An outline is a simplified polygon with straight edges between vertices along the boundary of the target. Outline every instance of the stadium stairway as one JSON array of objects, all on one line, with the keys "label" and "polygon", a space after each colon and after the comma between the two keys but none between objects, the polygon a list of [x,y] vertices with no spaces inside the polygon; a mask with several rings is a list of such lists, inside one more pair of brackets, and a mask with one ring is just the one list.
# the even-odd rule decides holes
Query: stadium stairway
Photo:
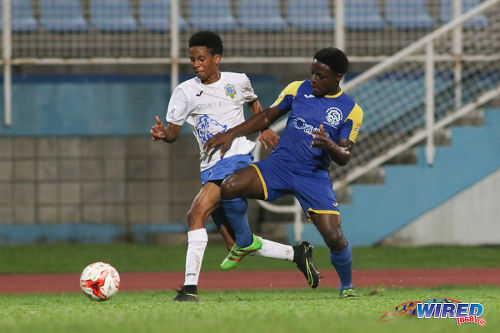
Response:
[{"label": "stadium stairway", "polygon": [[[364,246],[375,245],[421,216],[445,202],[500,169],[500,109],[489,108],[484,111],[483,125],[479,126],[451,126],[451,145],[436,147],[434,166],[430,166],[426,163],[424,147],[417,147],[417,158],[415,164],[388,164],[383,167],[383,173],[374,172],[385,175],[385,181],[372,184],[352,184],[350,190],[352,197],[351,203],[340,203],[343,229],[352,246]],[[304,225],[303,238],[317,246],[325,246],[321,236],[313,225],[308,223]],[[289,225],[286,230],[289,242],[293,243],[293,226]]]}]

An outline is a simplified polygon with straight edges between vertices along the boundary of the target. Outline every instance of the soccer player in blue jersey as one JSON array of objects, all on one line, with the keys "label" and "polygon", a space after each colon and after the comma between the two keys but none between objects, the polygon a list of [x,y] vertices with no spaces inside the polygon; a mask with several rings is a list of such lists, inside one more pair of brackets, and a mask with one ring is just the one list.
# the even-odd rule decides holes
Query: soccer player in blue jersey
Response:
[{"label": "soccer player in blue jersey", "polygon": [[[334,48],[323,48],[315,54],[311,68],[311,79],[293,82],[284,89],[274,104],[262,112],[224,133],[217,134],[208,140],[204,146],[207,153],[219,148],[222,157],[228,150],[236,138],[267,128],[284,114],[289,113],[286,127],[278,143],[277,147],[268,158],[239,170],[225,179],[221,187],[221,197],[226,200],[240,197],[273,200],[286,194],[293,194],[298,200],[307,218],[312,221],[321,234],[330,251],[330,259],[340,278],[340,297],[358,297],[352,285],[352,249],[343,234],[337,200],[329,175],[328,168],[331,161],[343,166],[349,161],[363,119],[363,111],[350,97],[341,90],[339,84],[347,70],[349,60],[341,50]],[[221,265],[233,260],[230,252]]]}]

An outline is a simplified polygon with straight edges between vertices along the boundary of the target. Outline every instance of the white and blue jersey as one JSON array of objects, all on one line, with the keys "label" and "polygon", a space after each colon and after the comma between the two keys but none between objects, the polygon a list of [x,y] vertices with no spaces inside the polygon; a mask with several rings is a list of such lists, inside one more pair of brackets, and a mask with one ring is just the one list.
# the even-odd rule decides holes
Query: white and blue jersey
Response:
[{"label": "white and blue jersey", "polygon": [[[218,133],[224,132],[236,126],[245,121],[243,105],[257,99],[248,77],[244,74],[228,72],[221,72],[221,78],[216,82],[208,85],[204,84],[196,77],[179,84],[172,94],[169,104],[166,118],[167,122],[182,126],[185,122],[189,125],[199,144],[200,150],[200,168],[202,172],[211,168],[220,160],[220,149],[214,149],[208,154],[203,150],[203,146],[209,138]],[[225,155],[224,159],[237,155],[250,155],[256,144],[245,137],[236,138],[231,147]]]}]

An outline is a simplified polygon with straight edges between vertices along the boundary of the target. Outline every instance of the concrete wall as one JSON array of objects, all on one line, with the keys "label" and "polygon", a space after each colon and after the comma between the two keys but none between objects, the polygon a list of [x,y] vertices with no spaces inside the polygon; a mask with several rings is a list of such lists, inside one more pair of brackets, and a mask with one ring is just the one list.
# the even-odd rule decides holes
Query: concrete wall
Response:
[{"label": "concrete wall", "polygon": [[500,220],[498,210],[498,205],[500,201],[500,169],[491,175],[480,181],[454,197],[413,221],[403,228],[383,241],[383,245],[401,245],[414,246],[437,245],[500,245]]},{"label": "concrete wall", "polygon": [[173,146],[162,142],[153,142],[148,136],[134,137],[24,138],[0,137],[0,225],[76,223],[117,224],[129,223],[134,224],[161,223],[184,223],[185,215],[190,203],[200,188],[198,156],[199,150],[193,136],[183,136]]}]

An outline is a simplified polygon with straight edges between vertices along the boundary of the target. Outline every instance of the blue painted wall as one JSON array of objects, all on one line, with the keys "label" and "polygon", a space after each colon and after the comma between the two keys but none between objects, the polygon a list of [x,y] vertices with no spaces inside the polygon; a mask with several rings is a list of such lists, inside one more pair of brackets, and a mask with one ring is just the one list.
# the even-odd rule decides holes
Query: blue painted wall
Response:
[{"label": "blue painted wall", "polygon": [[[99,75],[13,75],[13,126],[7,127],[1,122],[0,135],[27,136],[102,136],[125,135],[147,135],[156,114],[163,118],[166,112],[170,95],[170,77],[166,75]],[[409,127],[397,127],[404,131],[420,126],[424,122],[423,112],[424,100],[414,100],[410,103],[399,98],[409,91],[421,91],[423,97],[423,72],[414,72],[402,78],[393,73],[388,73],[355,89],[351,94],[361,106],[370,106],[371,112],[365,114],[363,132],[376,131],[392,122],[396,122],[410,112],[421,114]],[[273,75],[250,75],[255,90],[264,107],[271,105],[284,87],[284,84],[278,83]],[[447,92],[454,83],[451,73],[440,73],[436,83],[436,93]],[[385,103],[378,103],[378,92],[382,88],[393,93],[384,96]],[[448,109],[447,99],[442,100],[437,106],[437,114]],[[486,82],[500,82],[500,74],[496,74],[493,81],[491,75]],[[181,82],[193,76],[185,75],[180,78]],[[191,133],[186,126],[181,133],[186,134]],[[3,95],[0,94],[0,107],[3,106]],[[356,75],[350,74],[347,79]],[[479,85],[476,79],[473,84]]]},{"label": "blue painted wall", "polygon": [[[437,147],[434,166],[428,166],[425,161],[425,148],[419,148],[418,164],[401,166],[394,165],[385,167],[386,171],[386,183],[382,185],[353,185],[353,203],[346,205],[340,205],[344,233],[353,246],[366,246],[375,244],[430,210],[494,172],[500,168],[500,109],[490,109],[485,111],[484,126],[476,127],[456,127],[452,129],[452,145],[448,147]],[[304,229],[303,238],[318,246],[325,246],[321,236],[313,225],[307,224]],[[293,240],[293,230],[291,224],[287,229],[289,241]]]},{"label": "blue painted wall", "polygon": [[[148,135],[156,114],[164,120],[170,96],[170,77],[159,75],[29,75],[25,76],[13,76],[13,96],[12,127],[7,127],[1,122],[0,135],[21,136],[104,136],[127,135]],[[278,95],[281,88],[270,75],[250,75],[255,91],[259,96],[263,105],[270,105]],[[184,126],[182,134],[187,134],[191,131]],[[185,76],[180,78],[182,82],[192,76]],[[3,106],[3,95],[0,95],[0,102]]]},{"label": "blue painted wall", "polygon": [[[88,243],[106,243],[120,241],[124,240],[127,232],[125,226],[116,224],[89,224],[67,223],[69,224],[45,225],[28,225],[6,226],[0,226],[0,245],[13,245],[24,244],[47,243],[69,242]],[[150,234],[167,233],[185,233],[189,230],[185,223],[183,224],[134,225],[130,227],[129,236],[136,241],[140,243],[147,243]],[[214,223],[207,223],[206,228],[210,233],[216,230]]]}]

